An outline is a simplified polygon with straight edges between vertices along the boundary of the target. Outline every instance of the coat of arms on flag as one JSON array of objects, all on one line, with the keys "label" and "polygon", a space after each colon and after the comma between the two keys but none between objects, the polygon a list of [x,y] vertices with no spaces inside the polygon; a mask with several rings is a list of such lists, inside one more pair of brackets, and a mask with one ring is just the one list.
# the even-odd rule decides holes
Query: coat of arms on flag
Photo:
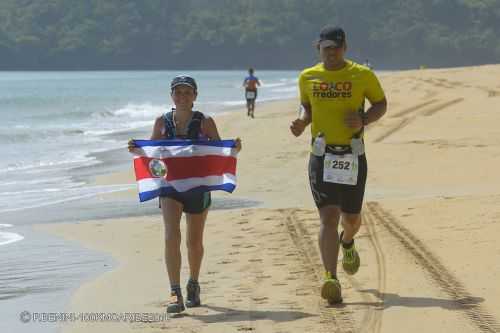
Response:
[{"label": "coat of arms on flag", "polygon": [[141,202],[149,200],[159,196],[175,192],[204,192],[218,190],[232,192],[236,186],[236,175],[237,153],[234,140],[206,141],[176,140],[134,140],[136,148],[132,152],[134,156],[134,168],[139,191],[139,198]]}]

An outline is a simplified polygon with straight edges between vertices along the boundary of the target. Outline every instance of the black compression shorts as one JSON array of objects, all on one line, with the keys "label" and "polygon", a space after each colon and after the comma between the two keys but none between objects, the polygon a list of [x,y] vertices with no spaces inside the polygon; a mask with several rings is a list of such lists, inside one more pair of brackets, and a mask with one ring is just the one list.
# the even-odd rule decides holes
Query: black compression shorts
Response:
[{"label": "black compression shorts", "polygon": [[309,162],[309,180],[312,193],[316,206],[319,208],[329,205],[339,206],[342,212],[353,214],[359,214],[361,210],[364,196],[367,173],[367,160],[364,154],[359,157],[359,164],[357,184],[353,185],[337,184],[323,181],[324,156],[320,157],[311,154]]}]

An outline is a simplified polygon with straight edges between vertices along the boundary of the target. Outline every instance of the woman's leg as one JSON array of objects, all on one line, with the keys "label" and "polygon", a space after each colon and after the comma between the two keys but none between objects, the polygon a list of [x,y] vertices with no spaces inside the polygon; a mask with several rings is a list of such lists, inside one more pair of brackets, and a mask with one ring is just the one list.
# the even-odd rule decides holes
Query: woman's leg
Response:
[{"label": "woman's leg", "polygon": [[188,256],[190,271],[190,278],[187,285],[187,296],[186,307],[195,307],[201,305],[200,294],[200,288],[198,280],[202,261],[204,253],[203,240],[203,235],[205,223],[208,211],[206,208],[201,214],[187,214],[187,242]]},{"label": "woman's leg", "polygon": [[199,276],[200,269],[204,253],[203,238],[203,234],[206,220],[208,212],[208,208],[201,213],[197,214],[187,214],[187,242],[188,258],[190,270],[190,276],[193,280],[197,281]]},{"label": "woman's leg", "polygon": [[183,205],[177,201],[167,197],[161,197],[161,207],[164,221],[165,239],[165,262],[171,286],[180,286],[181,255],[180,247],[181,241],[180,223]]}]

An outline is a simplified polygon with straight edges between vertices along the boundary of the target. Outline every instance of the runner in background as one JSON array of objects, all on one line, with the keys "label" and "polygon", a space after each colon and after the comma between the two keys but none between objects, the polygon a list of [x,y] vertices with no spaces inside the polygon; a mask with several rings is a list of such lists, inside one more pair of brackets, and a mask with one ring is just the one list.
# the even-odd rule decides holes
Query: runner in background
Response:
[{"label": "runner in background", "polygon": [[254,69],[250,67],[248,71],[249,75],[245,79],[243,83],[243,87],[245,87],[245,96],[247,104],[247,116],[254,118],[255,102],[257,95],[257,87],[261,85],[261,84],[258,78],[254,76]]}]

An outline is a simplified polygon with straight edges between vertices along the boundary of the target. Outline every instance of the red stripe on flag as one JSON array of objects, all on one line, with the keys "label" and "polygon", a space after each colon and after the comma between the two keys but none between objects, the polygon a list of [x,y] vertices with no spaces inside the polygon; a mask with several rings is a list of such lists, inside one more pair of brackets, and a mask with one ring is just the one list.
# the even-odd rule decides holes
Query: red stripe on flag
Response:
[{"label": "red stripe on flag", "polygon": [[[161,160],[167,165],[167,181],[196,177],[205,177],[226,174],[224,173],[236,174],[236,158],[229,156],[206,155],[204,156],[180,157],[174,158],[166,158]],[[146,178],[152,178],[149,168],[149,163],[154,158],[144,157],[134,159],[134,165],[136,176],[136,180],[140,180]]]},{"label": "red stripe on flag", "polygon": [[149,162],[153,159],[145,157],[139,157],[141,158],[136,158],[133,160],[134,164],[134,168],[137,181],[142,179],[149,178],[153,178],[153,176],[150,171],[149,166]]}]

